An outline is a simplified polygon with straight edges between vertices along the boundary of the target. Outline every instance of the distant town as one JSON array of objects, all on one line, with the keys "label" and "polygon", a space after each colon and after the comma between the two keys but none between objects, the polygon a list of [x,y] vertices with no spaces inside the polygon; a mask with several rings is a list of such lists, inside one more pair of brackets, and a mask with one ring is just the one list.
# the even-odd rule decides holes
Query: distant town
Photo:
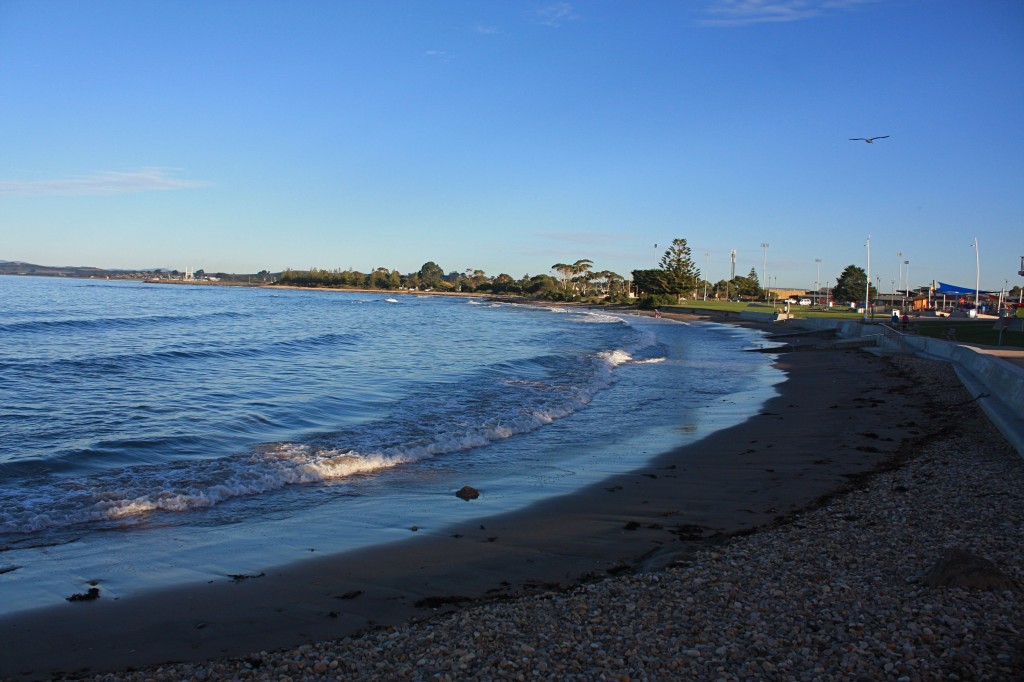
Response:
[{"label": "distant town", "polygon": [[207,273],[202,269],[193,271],[190,269],[182,270],[163,268],[133,270],[121,269],[107,269],[85,266],[55,266],[41,265],[17,261],[8,261],[0,260],[0,275],[23,275],[57,277],[135,280],[155,280],[209,282],[219,282],[260,285],[273,283],[280,274],[263,271],[251,274]]}]

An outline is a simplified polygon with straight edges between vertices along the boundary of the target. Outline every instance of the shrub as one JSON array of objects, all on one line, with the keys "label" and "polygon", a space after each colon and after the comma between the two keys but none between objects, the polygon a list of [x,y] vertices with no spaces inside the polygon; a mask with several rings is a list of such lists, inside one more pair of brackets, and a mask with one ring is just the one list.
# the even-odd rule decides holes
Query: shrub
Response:
[{"label": "shrub", "polygon": [[677,297],[673,295],[663,294],[654,294],[641,299],[639,304],[639,308],[647,310],[667,306],[677,305]]}]

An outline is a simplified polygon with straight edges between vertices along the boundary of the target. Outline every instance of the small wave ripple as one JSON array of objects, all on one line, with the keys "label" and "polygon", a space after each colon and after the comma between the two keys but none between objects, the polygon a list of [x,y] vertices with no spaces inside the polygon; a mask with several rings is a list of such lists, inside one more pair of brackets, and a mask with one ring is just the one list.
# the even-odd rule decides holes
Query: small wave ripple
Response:
[{"label": "small wave ripple", "polygon": [[174,514],[213,507],[235,498],[266,494],[294,485],[331,484],[448,454],[466,452],[542,428],[584,409],[596,394],[616,382],[616,368],[635,361],[627,350],[617,349],[571,356],[547,356],[492,365],[456,386],[434,384],[395,404],[389,417],[307,441],[263,444],[244,454],[210,460],[184,461],[134,466],[96,474],[46,481],[0,490],[0,533],[19,534],[78,527],[88,523],[109,526],[131,525],[154,513]]}]

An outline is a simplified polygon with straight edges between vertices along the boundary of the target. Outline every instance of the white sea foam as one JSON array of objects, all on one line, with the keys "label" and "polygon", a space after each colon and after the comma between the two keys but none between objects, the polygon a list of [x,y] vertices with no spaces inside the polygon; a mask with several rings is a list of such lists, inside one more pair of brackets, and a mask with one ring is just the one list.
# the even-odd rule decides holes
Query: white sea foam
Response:
[{"label": "white sea foam", "polygon": [[624,323],[622,317],[617,315],[589,310],[576,311],[579,315],[577,321],[585,323],[609,324],[611,323],[620,324]]},{"label": "white sea foam", "polygon": [[629,362],[633,359],[631,355],[623,350],[618,349],[614,350],[601,352],[599,355],[601,357],[613,367],[615,367]]}]

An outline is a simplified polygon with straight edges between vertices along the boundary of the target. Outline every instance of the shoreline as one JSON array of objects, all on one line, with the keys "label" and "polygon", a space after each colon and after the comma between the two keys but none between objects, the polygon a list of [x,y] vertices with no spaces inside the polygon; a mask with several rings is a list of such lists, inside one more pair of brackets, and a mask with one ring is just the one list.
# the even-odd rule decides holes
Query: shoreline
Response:
[{"label": "shoreline", "polygon": [[[661,456],[641,469],[521,510],[387,545],[280,567],[252,580],[189,587],[117,601],[62,605],[0,619],[0,632],[15,657],[3,656],[0,676],[26,680],[83,670],[94,672],[178,661],[200,661],[355,635],[381,627],[422,621],[467,604],[479,604],[559,591],[616,575],[660,569],[686,560],[702,549],[780,523],[897,455],[901,438],[886,435],[892,411],[910,416],[905,435],[912,441],[924,435],[931,416],[911,381],[892,372],[889,362],[852,351],[828,350],[810,353],[782,353],[777,364],[789,375],[757,417]],[[821,456],[838,449],[844,456]]]}]

